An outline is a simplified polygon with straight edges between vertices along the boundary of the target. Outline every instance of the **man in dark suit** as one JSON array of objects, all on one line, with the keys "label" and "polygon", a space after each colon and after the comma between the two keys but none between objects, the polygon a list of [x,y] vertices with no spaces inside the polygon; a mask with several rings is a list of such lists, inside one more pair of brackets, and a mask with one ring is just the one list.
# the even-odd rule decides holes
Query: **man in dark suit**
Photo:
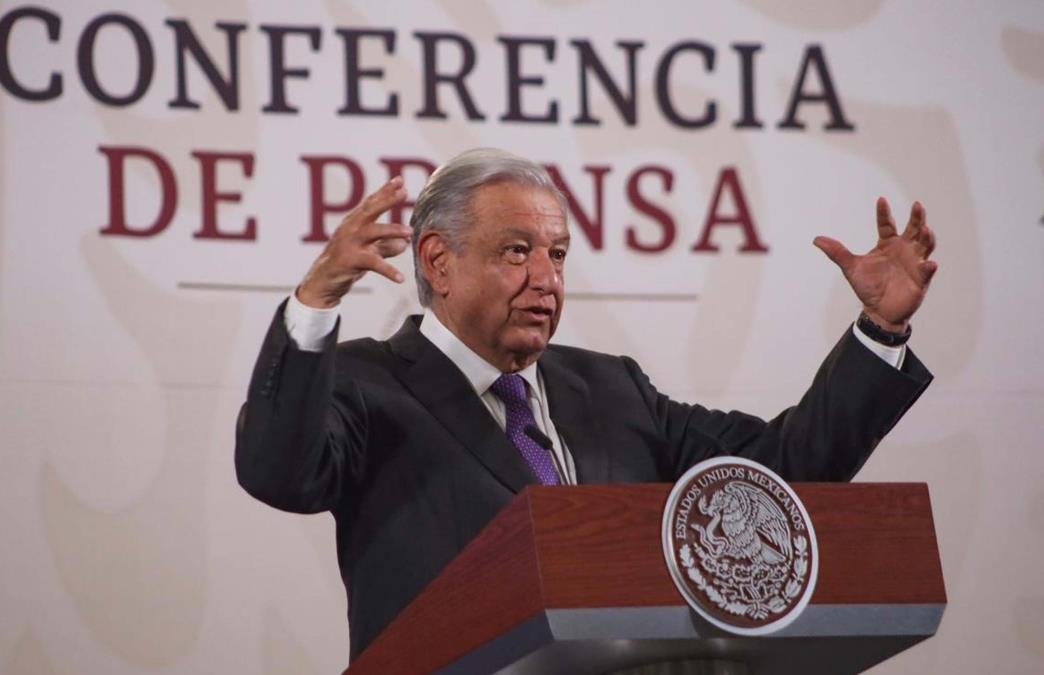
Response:
[{"label": "man in dark suit", "polygon": [[[918,203],[900,236],[884,199],[878,202],[879,244],[865,256],[854,256],[838,242],[820,237],[814,242],[839,265],[864,306],[858,324],[847,329],[799,403],[768,422],[739,412],[725,413],[676,402],[657,392],[634,360],[549,344],[562,310],[569,237],[563,200],[543,169],[529,161],[494,150],[476,150],[456,157],[435,173],[418,198],[410,226],[376,223],[381,214],[407,197],[399,179],[390,182],[348,214],[295,293],[277,312],[263,345],[239,421],[235,462],[240,482],[252,495],[277,508],[305,513],[329,510],[335,515],[340,568],[348,593],[352,656],[359,654],[513,497],[528,484],[673,481],[692,464],[718,454],[737,454],[759,461],[791,480],[847,480],[853,476],[878,442],[926,387],[932,376],[905,346],[911,317],[922,301],[936,264],[928,259],[935,242]],[[411,317],[390,341],[358,340],[336,345],[337,310],[342,296],[369,270],[401,283],[402,275],[384,259],[403,252],[412,240],[420,300],[427,310],[423,318]]]}]

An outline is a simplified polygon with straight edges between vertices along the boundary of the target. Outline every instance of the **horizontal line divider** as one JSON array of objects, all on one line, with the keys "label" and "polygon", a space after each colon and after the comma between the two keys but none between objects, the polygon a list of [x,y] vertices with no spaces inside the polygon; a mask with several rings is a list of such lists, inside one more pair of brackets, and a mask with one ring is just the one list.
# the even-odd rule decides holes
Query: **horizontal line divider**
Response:
[{"label": "horizontal line divider", "polygon": [[694,293],[647,293],[637,292],[633,293],[623,292],[606,293],[594,292],[576,292],[566,294],[568,298],[579,300],[608,300],[631,301],[660,301],[687,302],[699,300],[699,295]]},{"label": "horizontal line divider", "polygon": [[[621,301],[678,302],[691,302],[699,300],[699,295],[694,293],[649,293],[637,292],[633,293],[623,292],[569,292],[566,297],[574,300]],[[182,281],[177,283],[178,289],[209,291],[262,292],[288,294],[294,290],[295,286],[284,285]],[[350,293],[363,294],[373,293],[373,289],[368,287],[354,287]]]}]

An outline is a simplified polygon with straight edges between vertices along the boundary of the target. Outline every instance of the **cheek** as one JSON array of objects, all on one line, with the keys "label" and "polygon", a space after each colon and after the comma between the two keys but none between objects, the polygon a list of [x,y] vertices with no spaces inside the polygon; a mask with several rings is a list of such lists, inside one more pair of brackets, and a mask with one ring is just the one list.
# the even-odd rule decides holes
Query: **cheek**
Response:
[{"label": "cheek", "polygon": [[514,294],[509,283],[503,276],[495,276],[489,275],[468,286],[466,302],[471,319],[476,324],[485,325],[489,328],[507,321],[510,317],[511,311],[510,306]]},{"label": "cheek", "polygon": [[487,287],[490,297],[504,303],[510,303],[518,296],[524,292],[527,286],[527,279],[525,271],[516,266],[510,266],[495,278],[490,279]]}]

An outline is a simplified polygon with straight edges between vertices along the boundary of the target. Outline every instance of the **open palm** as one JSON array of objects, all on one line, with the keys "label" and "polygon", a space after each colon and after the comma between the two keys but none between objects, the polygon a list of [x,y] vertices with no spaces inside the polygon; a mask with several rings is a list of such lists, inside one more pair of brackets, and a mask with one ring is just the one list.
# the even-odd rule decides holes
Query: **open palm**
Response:
[{"label": "open palm", "polygon": [[899,234],[887,200],[882,197],[877,200],[877,220],[878,240],[876,246],[864,255],[853,254],[840,241],[824,236],[816,237],[813,243],[839,266],[871,320],[887,330],[902,332],[906,330],[910,318],[922,303],[930,282],[938,267],[936,262],[928,259],[935,247],[935,235],[927,225],[925,208],[918,202],[914,202],[906,228]]}]

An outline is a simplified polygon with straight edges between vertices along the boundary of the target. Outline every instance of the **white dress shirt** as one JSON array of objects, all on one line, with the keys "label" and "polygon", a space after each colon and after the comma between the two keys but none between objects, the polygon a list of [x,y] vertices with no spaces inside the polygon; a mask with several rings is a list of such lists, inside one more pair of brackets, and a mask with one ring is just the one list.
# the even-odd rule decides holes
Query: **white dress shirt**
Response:
[{"label": "white dress shirt", "polygon": [[[473,351],[439,321],[433,312],[425,311],[419,331],[458,367],[502,430],[506,427],[506,411],[504,403],[489,389],[501,372]],[[572,457],[556,430],[549,414],[546,391],[541,373],[535,363],[518,373],[527,383],[527,394],[536,425],[552,442],[552,453],[562,484],[576,485],[576,472]],[[340,306],[327,309],[312,308],[303,304],[292,293],[286,307],[284,319],[289,335],[300,350],[321,352],[323,339],[334,329],[339,314]],[[900,368],[905,356],[905,346],[891,347],[875,342],[853,324],[853,335],[870,351],[895,368]]]}]

